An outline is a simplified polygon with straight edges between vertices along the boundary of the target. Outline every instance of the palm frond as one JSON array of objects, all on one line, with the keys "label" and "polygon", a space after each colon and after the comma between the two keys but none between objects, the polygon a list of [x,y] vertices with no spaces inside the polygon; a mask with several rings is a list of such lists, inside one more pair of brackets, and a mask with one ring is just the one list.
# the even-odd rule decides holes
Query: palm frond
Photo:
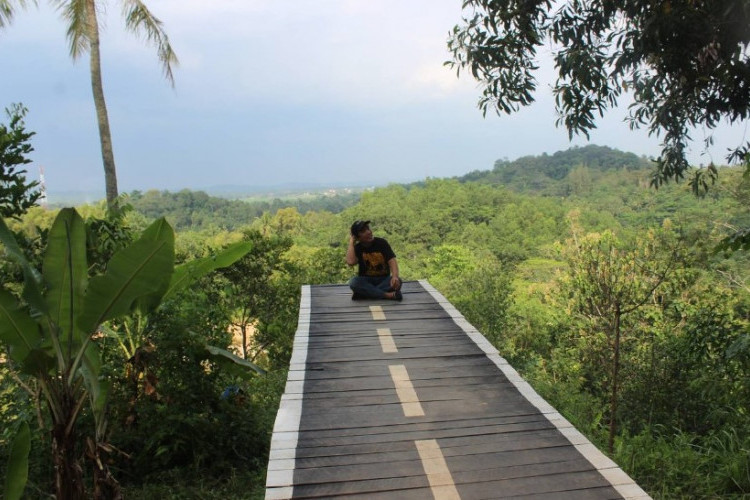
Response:
[{"label": "palm frond", "polygon": [[85,0],[51,0],[51,4],[56,7],[65,21],[68,27],[67,36],[70,46],[70,53],[74,60],[88,50],[90,39],[87,27],[87,6]]},{"label": "palm frond", "polygon": [[141,0],[123,0],[123,13],[126,19],[126,27],[130,30],[137,34],[144,33],[147,40],[156,46],[159,60],[161,63],[165,76],[174,87],[174,79],[172,71],[172,66],[178,64],[178,60],[171,46],[167,35],[162,26],[162,22],[153,15]]},{"label": "palm frond", "polygon": [[1,29],[7,26],[12,22],[16,7],[25,8],[29,4],[37,5],[36,0],[26,1],[28,0],[0,0],[0,29]]}]

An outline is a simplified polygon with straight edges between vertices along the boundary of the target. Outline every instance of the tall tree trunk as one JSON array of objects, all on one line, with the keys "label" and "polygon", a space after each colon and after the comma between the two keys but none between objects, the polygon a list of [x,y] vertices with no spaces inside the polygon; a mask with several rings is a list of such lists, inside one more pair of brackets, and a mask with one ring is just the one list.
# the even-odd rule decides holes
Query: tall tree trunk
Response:
[{"label": "tall tree trunk", "polygon": [[108,115],[103,89],[101,70],[99,34],[95,0],[86,0],[87,27],[90,46],[90,66],[91,82],[98,123],[102,157],[105,177],[106,197],[108,206],[112,208],[116,206],[118,194],[117,178]]},{"label": "tall tree trunk", "polygon": [[615,309],[614,324],[614,357],[612,375],[612,387],[610,411],[610,418],[608,448],[609,452],[612,455],[614,446],[614,437],[616,433],[617,421],[616,415],[618,403],[618,389],[619,373],[620,351],[620,343],[621,313],[620,306],[616,305]]}]

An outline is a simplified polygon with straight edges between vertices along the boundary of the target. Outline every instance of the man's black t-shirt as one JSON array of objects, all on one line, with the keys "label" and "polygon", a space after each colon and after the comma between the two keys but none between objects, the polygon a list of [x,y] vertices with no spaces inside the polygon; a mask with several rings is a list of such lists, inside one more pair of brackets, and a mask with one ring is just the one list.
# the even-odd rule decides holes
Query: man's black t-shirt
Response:
[{"label": "man's black t-shirt", "polygon": [[358,276],[369,276],[384,277],[390,275],[390,269],[388,265],[389,260],[396,257],[388,242],[384,238],[375,237],[373,241],[369,246],[365,247],[361,243],[357,243],[354,248],[359,267]]}]

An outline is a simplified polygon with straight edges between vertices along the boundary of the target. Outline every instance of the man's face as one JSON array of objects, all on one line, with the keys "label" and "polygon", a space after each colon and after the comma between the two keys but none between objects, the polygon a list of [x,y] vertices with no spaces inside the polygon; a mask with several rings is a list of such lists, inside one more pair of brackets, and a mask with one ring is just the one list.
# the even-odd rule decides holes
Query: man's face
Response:
[{"label": "man's face", "polygon": [[369,226],[370,225],[368,225],[358,233],[358,240],[363,243],[368,244],[372,242],[374,238],[373,234]]}]

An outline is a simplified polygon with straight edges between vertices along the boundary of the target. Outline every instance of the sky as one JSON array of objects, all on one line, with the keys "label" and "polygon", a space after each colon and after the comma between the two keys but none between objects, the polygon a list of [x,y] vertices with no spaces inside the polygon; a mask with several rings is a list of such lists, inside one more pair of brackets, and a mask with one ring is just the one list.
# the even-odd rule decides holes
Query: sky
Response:
[{"label": "sky", "polygon": [[[101,46],[104,88],[110,119],[120,191],[206,189],[216,186],[274,186],[292,183],[375,185],[461,175],[471,171],[492,169],[495,160],[554,152],[592,143],[652,157],[658,155],[660,140],[642,131],[631,131],[624,121],[625,105],[607,114],[590,137],[569,139],[566,129],[556,128],[549,51],[541,55],[542,70],[535,104],[513,115],[483,115],[476,105],[481,91],[473,79],[443,65],[450,57],[446,44],[450,29],[461,20],[461,0],[148,0],[146,5],[162,22],[180,62],[174,70],[174,89],[164,77],[153,46],[126,30],[118,1],[103,2]],[[0,32],[0,109],[19,102],[27,107],[26,129],[35,132],[29,177],[36,177],[41,165],[49,193],[67,191],[104,192],[103,172],[87,57],[74,62],[69,56],[65,23],[49,3],[42,1],[38,7],[18,12],[13,23]],[[748,135],[747,126],[721,130],[708,154],[703,152],[703,131],[696,131],[689,159],[693,164],[723,163],[726,148],[737,145]]]}]

